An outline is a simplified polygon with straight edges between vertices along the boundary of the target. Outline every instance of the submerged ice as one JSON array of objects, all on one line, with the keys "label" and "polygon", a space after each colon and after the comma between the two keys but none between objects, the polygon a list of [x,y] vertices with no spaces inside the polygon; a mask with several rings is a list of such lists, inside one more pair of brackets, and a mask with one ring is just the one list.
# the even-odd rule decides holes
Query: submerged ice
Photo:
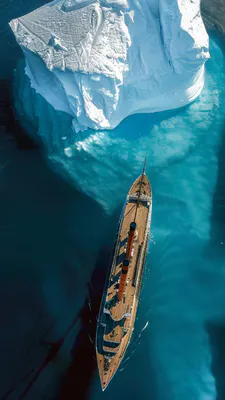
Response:
[{"label": "submerged ice", "polygon": [[66,112],[73,117],[73,126],[76,132],[87,128],[98,129],[110,129],[115,127],[127,116],[135,113],[154,112],[180,107],[194,100],[200,93],[204,84],[204,63],[209,56],[208,47],[208,38],[200,14],[200,0],[87,0],[56,0],[24,16],[13,20],[10,24],[18,42],[24,52],[26,60],[26,72],[30,79],[31,86],[40,94],[57,110]]},{"label": "submerged ice", "polygon": [[[49,157],[58,171],[66,172],[72,179],[78,187],[111,212],[117,205],[122,203],[125,195],[136,176],[140,173],[145,155],[148,154],[148,167],[151,172],[150,179],[154,180],[155,172],[168,190],[171,198],[178,198],[182,205],[188,197],[190,206],[188,213],[198,220],[196,227],[201,235],[209,229],[201,220],[207,202],[207,212],[210,216],[210,200],[208,196],[199,197],[197,202],[189,197],[190,187],[184,183],[182,170],[178,167],[180,162],[194,152],[195,148],[205,140],[209,141],[212,136],[208,133],[216,130],[211,124],[221,117],[216,110],[220,103],[220,92],[222,88],[223,77],[219,74],[223,71],[223,58],[218,56],[216,46],[212,43],[211,47],[212,59],[206,65],[206,79],[203,91],[197,100],[187,107],[181,109],[159,113],[134,115],[127,118],[114,130],[95,131],[90,129],[83,132],[74,133],[72,125],[73,117],[65,112],[57,111],[40,95],[35,90],[31,88],[29,79],[24,72],[24,63],[23,59],[17,67],[15,77],[14,96],[16,112],[23,126],[33,134],[37,134],[45,144]],[[170,180],[167,174],[169,166],[173,167],[177,166],[177,174]],[[194,163],[190,169],[189,181],[193,182],[194,176],[198,168]],[[182,187],[178,194],[175,183],[179,180],[180,176]],[[196,211],[195,204],[205,204]],[[212,191],[214,186],[210,185],[207,189],[207,193]],[[202,191],[198,190],[196,196],[201,196]],[[220,71],[215,79],[216,72],[212,68]],[[155,187],[157,180],[151,183]],[[212,139],[216,139],[214,133]]]}]

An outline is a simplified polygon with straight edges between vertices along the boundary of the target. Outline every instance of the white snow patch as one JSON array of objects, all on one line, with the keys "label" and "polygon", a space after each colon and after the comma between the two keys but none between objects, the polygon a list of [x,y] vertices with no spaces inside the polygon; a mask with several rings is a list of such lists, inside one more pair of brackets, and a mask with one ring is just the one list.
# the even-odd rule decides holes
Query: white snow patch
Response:
[{"label": "white snow patch", "polygon": [[39,93],[57,110],[65,111],[74,117],[74,125],[76,132],[87,128],[100,129],[110,129],[115,127],[126,117],[134,113],[147,112],[155,112],[180,107],[193,101],[200,93],[204,84],[204,63],[209,58],[208,39],[200,14],[200,0],[56,0],[22,17],[12,20],[10,24],[18,43],[24,51],[27,63],[26,72],[30,79],[32,87]]}]

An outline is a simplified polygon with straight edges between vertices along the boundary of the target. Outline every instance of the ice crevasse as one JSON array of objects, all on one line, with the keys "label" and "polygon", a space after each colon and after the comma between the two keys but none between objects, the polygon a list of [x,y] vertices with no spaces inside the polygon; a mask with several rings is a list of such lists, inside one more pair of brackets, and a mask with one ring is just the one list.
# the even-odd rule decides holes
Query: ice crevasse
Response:
[{"label": "ice crevasse", "polygon": [[22,17],[13,20],[9,23],[24,53],[26,61],[26,74],[30,77],[31,86],[40,94],[57,110],[63,111],[73,116],[73,126],[76,132],[89,128],[96,129],[113,129],[127,116],[136,113],[151,113],[180,107],[193,101],[200,93],[204,85],[204,63],[209,57],[208,37],[203,24],[200,12],[200,0],[56,0]]}]

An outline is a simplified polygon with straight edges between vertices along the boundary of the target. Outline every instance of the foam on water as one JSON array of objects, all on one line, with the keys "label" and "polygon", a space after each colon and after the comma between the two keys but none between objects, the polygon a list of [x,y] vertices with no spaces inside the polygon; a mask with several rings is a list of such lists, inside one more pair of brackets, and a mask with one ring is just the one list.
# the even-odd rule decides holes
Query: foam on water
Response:
[{"label": "foam on water", "polygon": [[[207,65],[205,89],[199,99],[189,106],[177,111],[150,115],[138,115],[128,118],[113,131],[88,131],[74,135],[72,127],[72,119],[64,113],[56,112],[38,95],[30,89],[28,80],[23,73],[23,64],[17,69],[16,86],[16,107],[19,115],[23,110],[23,120],[30,123],[37,118],[38,135],[45,141],[49,156],[58,171],[65,171],[80,188],[96,200],[110,213],[120,206],[131,183],[140,172],[146,151],[148,155],[148,166],[147,171],[153,187],[153,212],[152,233],[155,243],[151,243],[146,267],[146,271],[136,327],[138,334],[149,319],[149,327],[142,336],[138,351],[131,357],[125,370],[116,376],[104,394],[104,399],[111,399],[116,390],[119,398],[124,398],[124,389],[129,399],[146,398],[165,400],[211,400],[216,398],[216,388],[215,381],[211,371],[211,355],[208,338],[205,328],[207,322],[224,317],[225,294],[224,296],[225,273],[222,263],[217,257],[208,258],[208,248],[211,244],[212,204],[218,176],[219,149],[225,108],[225,60],[224,55],[216,43],[211,41],[211,59]],[[91,396],[92,400],[101,398],[99,383],[96,376],[92,389]],[[215,267],[220,273],[215,274]]]}]

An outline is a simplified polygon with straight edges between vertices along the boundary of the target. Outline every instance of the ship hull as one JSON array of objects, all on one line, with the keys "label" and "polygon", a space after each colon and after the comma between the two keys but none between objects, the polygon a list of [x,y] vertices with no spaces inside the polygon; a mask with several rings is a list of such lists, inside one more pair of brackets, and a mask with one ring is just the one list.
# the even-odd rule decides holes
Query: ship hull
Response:
[{"label": "ship hull", "polygon": [[[143,276],[149,238],[152,210],[152,194],[150,184],[146,175],[142,174],[134,183],[129,192],[124,205],[119,223],[114,249],[112,263],[107,277],[98,318],[96,337],[96,354],[102,390],[105,390],[118,369],[123,359],[132,336],[138,305]],[[124,260],[129,257],[129,267],[124,272]],[[130,227],[135,220],[135,230],[131,239]]]}]

